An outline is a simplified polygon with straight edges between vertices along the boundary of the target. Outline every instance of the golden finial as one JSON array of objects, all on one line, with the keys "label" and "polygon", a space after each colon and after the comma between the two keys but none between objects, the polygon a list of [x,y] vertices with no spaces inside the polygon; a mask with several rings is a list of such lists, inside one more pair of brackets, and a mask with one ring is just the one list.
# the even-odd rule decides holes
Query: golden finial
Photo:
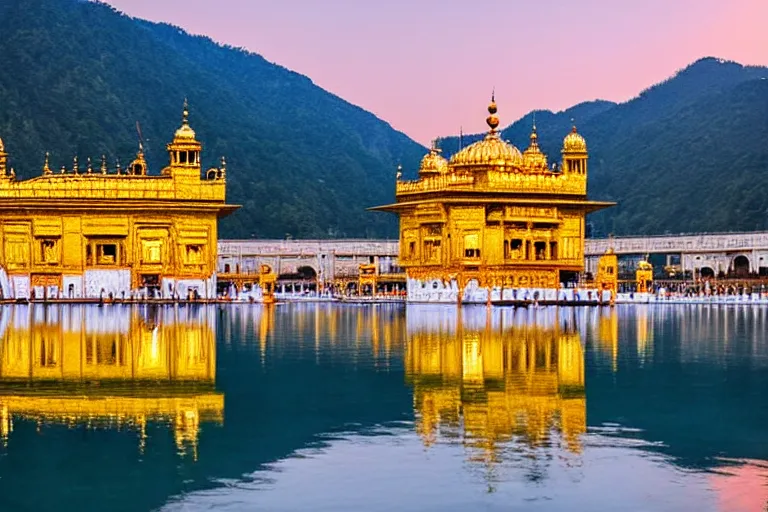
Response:
[{"label": "golden finial", "polygon": [[226,160],[224,156],[222,156],[221,159],[221,171],[220,175],[223,180],[226,176]]},{"label": "golden finial", "polygon": [[189,108],[187,98],[184,99],[182,118],[182,125],[184,126],[188,125]]},{"label": "golden finial", "polygon": [[400,164],[399,163],[397,167],[396,178],[398,180],[400,180],[402,176],[402,165]]},{"label": "golden finial", "polygon": [[78,174],[79,169],[78,158],[76,155],[73,159],[73,172],[74,174]]},{"label": "golden finial", "polygon": [[92,174],[93,171],[91,159],[90,157],[87,157],[87,174]]},{"label": "golden finial", "polygon": [[11,179],[15,179],[16,173],[15,174],[15,169],[12,167],[10,171],[10,175]]},{"label": "golden finial", "polygon": [[119,158],[116,158],[116,174],[120,176],[122,171],[120,163]]},{"label": "golden finial", "polygon": [[571,118],[572,127],[572,131],[573,133],[577,133],[577,128],[575,123],[575,119],[573,118]]},{"label": "golden finial", "polygon": [[45,159],[44,164],[43,171],[45,175],[49,175],[53,173],[52,172],[49,166],[49,152],[45,152]]},{"label": "golden finial", "polygon": [[101,158],[101,174],[106,175],[108,170],[107,165],[107,160],[105,155],[103,154]]},{"label": "golden finial", "polygon": [[60,170],[60,174],[66,174],[66,169],[65,165],[62,165]]},{"label": "golden finial", "polygon": [[490,128],[490,133],[495,133],[496,129],[499,125],[499,118],[495,115],[498,111],[497,106],[495,100],[495,88],[492,94],[491,103],[489,104],[488,109],[489,115],[486,120],[487,123]]}]

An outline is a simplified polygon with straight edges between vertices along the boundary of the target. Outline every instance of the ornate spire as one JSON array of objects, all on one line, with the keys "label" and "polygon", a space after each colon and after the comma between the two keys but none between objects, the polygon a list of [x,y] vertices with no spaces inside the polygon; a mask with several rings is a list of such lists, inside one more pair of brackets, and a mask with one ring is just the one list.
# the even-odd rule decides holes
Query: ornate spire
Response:
[{"label": "ornate spire", "polygon": [[52,171],[49,166],[49,152],[45,152],[45,158],[43,170],[44,175],[48,175],[52,174]]},{"label": "ornate spire", "polygon": [[90,157],[88,157],[87,160],[87,174],[91,174],[93,173],[92,162]]},{"label": "ornate spire", "polygon": [[117,175],[121,175],[122,171],[121,165],[119,159],[120,158],[116,158],[116,173]]},{"label": "ornate spire", "polygon": [[101,159],[101,166],[100,170],[102,175],[106,175],[108,170],[107,165],[107,161],[106,157],[103,153]]},{"label": "ornate spire", "polygon": [[174,142],[195,142],[195,133],[189,124],[189,105],[187,100],[185,97],[182,114],[182,123],[180,128],[176,130]]},{"label": "ornate spire", "polygon": [[226,177],[226,160],[224,156],[222,156],[221,159],[221,169],[220,177],[223,179],[227,178]]},{"label": "ornate spire", "polygon": [[182,119],[182,126],[188,126],[189,107],[187,98],[185,97],[183,106]]},{"label": "ornate spire", "polygon": [[499,119],[496,114],[498,110],[495,100],[495,88],[492,94],[491,103],[489,104],[488,109],[489,115],[486,120],[487,123],[490,128],[489,134],[495,134],[496,130],[499,125]]},{"label": "ornate spire", "polygon": [[66,169],[65,165],[62,165],[60,170],[60,174],[66,174]]},{"label": "ornate spire", "polygon": [[532,147],[538,147],[538,143],[537,141],[538,137],[537,132],[537,128],[534,120],[532,127],[532,131],[530,137],[531,148]]},{"label": "ornate spire", "polygon": [[78,174],[79,170],[78,158],[76,155],[73,159],[73,172],[74,174]]}]

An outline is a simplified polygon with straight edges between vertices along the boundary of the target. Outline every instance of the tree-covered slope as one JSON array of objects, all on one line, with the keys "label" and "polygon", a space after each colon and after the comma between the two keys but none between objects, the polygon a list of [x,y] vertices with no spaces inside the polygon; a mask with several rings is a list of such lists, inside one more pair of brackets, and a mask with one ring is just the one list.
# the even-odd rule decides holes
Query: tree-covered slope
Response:
[{"label": "tree-covered slope", "polygon": [[[540,145],[552,161],[559,161],[562,140],[570,128],[572,117],[587,140],[590,153],[589,170],[589,195],[596,199],[618,201],[618,206],[590,216],[595,235],[768,229],[768,68],[744,66],[707,57],[696,62],[669,79],[642,92],[638,97],[621,104],[598,101],[578,105],[562,112],[539,111],[535,113]],[[532,112],[506,128],[502,135],[522,150],[527,147],[533,116]],[[453,136],[441,142],[447,153],[453,153],[459,144]],[[473,138],[464,136],[465,143]]]},{"label": "tree-covered slope", "polygon": [[221,223],[221,237],[276,237],[381,236],[396,234],[395,218],[365,211],[366,207],[391,201],[396,163],[416,167],[425,149],[375,116],[315,86],[311,80],[247,52],[218,45],[205,37],[192,37],[175,27],[129,18],[102,4],[72,0],[0,0],[0,133],[18,175],[27,177],[39,174],[46,150],[51,152],[51,166],[72,165],[73,155],[78,154],[82,167],[89,156],[98,162],[102,153],[125,164],[134,156],[137,145],[135,123],[140,121],[152,173],[167,165],[165,146],[179,124],[182,101],[188,96],[191,107],[191,122],[204,146],[204,165],[213,167],[224,154],[228,161],[228,200],[244,207]]}]

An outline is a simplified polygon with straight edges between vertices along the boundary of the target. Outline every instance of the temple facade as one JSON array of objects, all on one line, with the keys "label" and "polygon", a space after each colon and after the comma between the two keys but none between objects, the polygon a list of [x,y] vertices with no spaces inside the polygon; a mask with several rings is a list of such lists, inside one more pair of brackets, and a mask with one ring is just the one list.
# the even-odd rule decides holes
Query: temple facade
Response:
[{"label": "temple facade", "polygon": [[226,166],[223,157],[219,168],[211,168],[202,176],[201,157],[202,146],[188,122],[188,109],[185,101],[182,124],[167,148],[170,162],[160,174],[150,176],[141,143],[135,158],[127,168],[108,168],[105,157],[95,169],[90,160],[81,169],[76,156],[70,169],[52,170],[47,153],[41,175],[27,180],[17,180],[14,170],[8,168],[4,144],[0,139],[0,292],[5,299],[52,298],[86,299],[91,298],[212,298],[216,297],[217,219],[234,211],[238,207],[225,204]]},{"label": "temple facade", "polygon": [[407,272],[408,300],[415,302],[485,302],[490,300],[569,299],[558,291],[578,282],[584,266],[585,214],[615,204],[587,200],[587,169],[588,155],[586,141],[575,128],[564,137],[561,163],[550,166],[538,143],[538,135],[534,124],[530,139],[530,146],[523,152],[501,138],[496,104],[492,97],[487,120],[489,131],[483,139],[462,149],[447,160],[434,145],[421,162],[418,179],[407,182],[398,171],[395,203],[373,209],[397,213],[400,218],[399,264]]}]

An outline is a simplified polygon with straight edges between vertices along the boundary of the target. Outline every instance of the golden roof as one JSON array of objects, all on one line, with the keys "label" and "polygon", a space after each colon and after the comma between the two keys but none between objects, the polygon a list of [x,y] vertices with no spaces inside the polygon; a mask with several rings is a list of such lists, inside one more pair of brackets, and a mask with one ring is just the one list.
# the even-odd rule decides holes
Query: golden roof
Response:
[{"label": "golden roof", "polygon": [[586,142],[583,136],[578,133],[575,125],[574,125],[571,132],[564,138],[563,145],[563,152],[587,152]]},{"label": "golden roof", "polygon": [[489,115],[486,121],[490,128],[488,133],[483,140],[473,143],[452,156],[449,163],[455,167],[489,166],[488,165],[520,168],[523,163],[523,157],[519,150],[513,145],[501,139],[497,129],[500,119],[496,116],[497,108],[494,97],[488,108]]},{"label": "golden roof", "polygon": [[437,141],[433,141],[432,146],[427,154],[422,159],[419,171],[419,175],[432,174],[444,174],[448,172],[448,161],[440,155],[441,150],[437,146]]},{"label": "golden roof", "polygon": [[534,123],[530,137],[530,145],[523,153],[523,162],[525,167],[534,170],[547,170],[548,166],[546,155],[540,150],[537,140],[538,138],[536,127]]}]

